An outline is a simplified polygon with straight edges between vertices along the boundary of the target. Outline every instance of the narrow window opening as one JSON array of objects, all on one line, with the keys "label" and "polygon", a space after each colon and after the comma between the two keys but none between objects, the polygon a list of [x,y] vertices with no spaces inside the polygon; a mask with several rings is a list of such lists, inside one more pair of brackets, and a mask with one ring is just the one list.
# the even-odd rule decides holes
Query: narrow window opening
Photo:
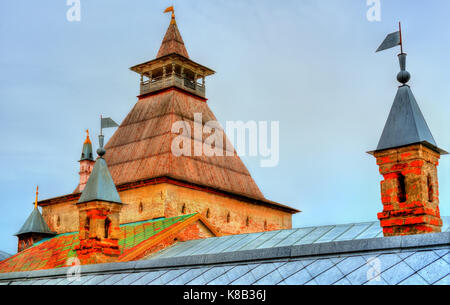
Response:
[{"label": "narrow window opening", "polygon": [[267,220],[265,220],[264,223],[264,230],[267,230]]},{"label": "narrow window opening", "polygon": [[110,219],[108,218],[106,218],[105,221],[105,238],[109,238],[109,234],[111,223]]},{"label": "narrow window opening", "polygon": [[433,186],[431,175],[428,175],[427,178],[428,194],[428,200],[429,202],[433,202],[434,201],[433,199],[433,195],[434,191]]},{"label": "narrow window opening", "polygon": [[206,212],[206,218],[210,218],[210,209],[208,208]]},{"label": "narrow window opening", "polygon": [[248,227],[250,223],[250,220],[248,216],[247,215],[246,222],[246,226]]},{"label": "narrow window opening", "polygon": [[402,174],[398,174],[398,196],[399,202],[405,202],[406,200],[406,193],[405,176]]},{"label": "narrow window opening", "polygon": [[231,218],[230,213],[228,213],[226,219],[227,223],[230,223]]},{"label": "narrow window opening", "polygon": [[144,209],[143,204],[141,201],[139,204],[139,213],[142,213]]},{"label": "narrow window opening", "polygon": [[61,223],[61,221],[60,216],[57,216],[57,226],[59,227]]},{"label": "narrow window opening", "polygon": [[184,214],[186,213],[186,204],[183,204],[182,208],[181,209],[181,213]]}]

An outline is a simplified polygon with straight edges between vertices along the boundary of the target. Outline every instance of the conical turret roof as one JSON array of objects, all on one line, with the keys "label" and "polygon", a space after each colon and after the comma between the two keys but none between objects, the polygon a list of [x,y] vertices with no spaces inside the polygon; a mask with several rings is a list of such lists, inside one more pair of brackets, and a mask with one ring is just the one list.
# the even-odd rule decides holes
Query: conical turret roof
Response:
[{"label": "conical turret roof", "polygon": [[30,215],[25,222],[21,228],[15,235],[17,236],[28,233],[36,233],[54,235],[56,234],[50,230],[48,226],[37,207],[35,207]]},{"label": "conical turret roof", "polygon": [[100,157],[97,159],[91,174],[78,202],[78,203],[82,203],[96,201],[101,201],[118,203],[122,203],[112,178],[105,160],[104,161],[103,156],[104,152],[103,147],[96,151],[100,153]]},{"label": "conical turret roof", "polygon": [[86,130],[87,134],[87,136],[85,142],[84,142],[81,156],[80,161],[87,160],[94,161],[93,157],[93,153],[92,144],[90,139],[88,130]]}]

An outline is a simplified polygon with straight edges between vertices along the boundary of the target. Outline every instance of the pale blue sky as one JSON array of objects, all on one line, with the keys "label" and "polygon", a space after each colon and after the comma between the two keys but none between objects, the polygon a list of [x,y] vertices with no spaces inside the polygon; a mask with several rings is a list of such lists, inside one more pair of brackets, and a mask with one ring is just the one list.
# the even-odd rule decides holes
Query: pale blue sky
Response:
[{"label": "pale blue sky", "polygon": [[[71,193],[78,182],[78,163],[86,127],[97,135],[99,114],[109,115],[120,123],[137,100],[139,77],[127,68],[154,58],[171,18],[161,13],[171,2],[175,4],[178,25],[192,60],[216,70],[217,74],[207,79],[207,95],[210,107],[222,123],[228,120],[280,121],[280,164],[273,168],[260,168],[258,158],[243,158],[258,185],[267,198],[303,210],[293,218],[293,227],[369,221],[376,221],[376,213],[382,210],[379,191],[380,176],[374,158],[364,152],[376,147],[398,86],[395,78],[398,71],[397,49],[375,54],[375,50],[387,34],[396,30],[398,20],[403,23],[407,68],[412,73],[412,89],[438,145],[450,150],[450,92],[447,73],[450,69],[449,1],[381,0],[382,22],[368,22],[366,0],[302,0],[282,1],[256,0],[196,0],[188,1],[136,0],[132,1],[82,0],[81,22],[66,21],[67,7],[64,0],[54,1],[2,0],[0,4],[0,131],[2,145],[0,163],[0,249],[12,253],[16,251],[16,238],[12,236],[20,227],[31,212],[35,186],[39,184],[42,199]],[[439,167],[441,214],[450,216],[450,160],[444,156]],[[107,138],[114,131],[107,130]]]}]

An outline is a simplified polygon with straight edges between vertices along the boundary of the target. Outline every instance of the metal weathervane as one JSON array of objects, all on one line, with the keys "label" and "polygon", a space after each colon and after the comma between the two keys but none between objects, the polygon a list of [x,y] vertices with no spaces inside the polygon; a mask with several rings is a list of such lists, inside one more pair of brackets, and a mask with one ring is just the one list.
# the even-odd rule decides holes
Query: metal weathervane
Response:
[{"label": "metal weathervane", "polygon": [[400,67],[401,71],[397,74],[397,80],[404,85],[410,80],[411,75],[406,69],[406,58],[407,54],[403,52],[403,44],[401,24],[399,21],[399,31],[394,32],[388,35],[376,51],[377,52],[381,51],[395,47],[399,45],[401,52],[398,56],[399,58]]},{"label": "metal weathervane", "polygon": [[105,151],[103,147],[104,145],[104,140],[103,129],[106,128],[112,128],[120,126],[113,120],[109,117],[103,118],[101,115],[100,117],[101,125],[99,139],[99,148],[97,151],[97,152],[100,156],[104,155]]}]

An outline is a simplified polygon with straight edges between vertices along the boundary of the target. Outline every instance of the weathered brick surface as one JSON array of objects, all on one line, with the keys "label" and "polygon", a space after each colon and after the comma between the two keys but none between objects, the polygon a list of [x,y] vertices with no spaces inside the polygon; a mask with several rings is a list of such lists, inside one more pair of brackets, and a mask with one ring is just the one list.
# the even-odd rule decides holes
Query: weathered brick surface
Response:
[{"label": "weathered brick surface", "polygon": [[442,224],[440,217],[437,167],[440,156],[438,153],[420,144],[416,144],[409,146],[381,151],[374,153],[380,173],[385,178],[381,183],[381,199],[383,206],[383,211],[378,216],[385,236],[401,235],[440,232]]},{"label": "weathered brick surface", "polygon": [[[223,196],[209,192],[201,191],[166,183],[162,183],[126,190],[119,192],[122,202],[126,203],[120,213],[120,224],[129,223],[162,217],[171,217],[198,212],[207,218],[209,222],[223,234],[237,234],[286,229],[290,229],[292,225],[292,217],[291,213],[261,205]],[[57,233],[64,233],[78,231],[79,225],[78,211],[75,200],[42,207],[43,216],[50,228]]]},{"label": "weathered brick surface", "polygon": [[90,202],[77,205],[79,217],[79,236],[80,244],[74,247],[82,264],[91,264],[112,262],[116,261],[120,253],[118,242],[120,238],[120,230],[119,223],[120,211],[123,205],[119,204],[98,201],[96,202]]}]

